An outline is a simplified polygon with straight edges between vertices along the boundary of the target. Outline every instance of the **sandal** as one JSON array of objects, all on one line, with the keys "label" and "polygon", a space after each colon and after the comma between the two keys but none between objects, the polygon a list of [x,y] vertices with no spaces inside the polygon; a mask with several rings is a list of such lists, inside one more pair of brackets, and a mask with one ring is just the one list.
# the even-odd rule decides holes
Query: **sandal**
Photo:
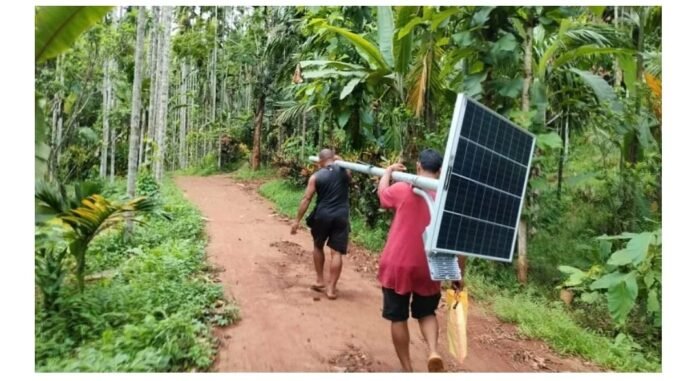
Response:
[{"label": "sandal", "polygon": [[442,358],[438,355],[432,355],[428,360],[427,366],[428,368],[428,372],[444,372],[444,364]]},{"label": "sandal", "polygon": [[324,291],[326,287],[325,285],[317,285],[315,284],[310,286],[310,289],[317,292],[324,292]]}]

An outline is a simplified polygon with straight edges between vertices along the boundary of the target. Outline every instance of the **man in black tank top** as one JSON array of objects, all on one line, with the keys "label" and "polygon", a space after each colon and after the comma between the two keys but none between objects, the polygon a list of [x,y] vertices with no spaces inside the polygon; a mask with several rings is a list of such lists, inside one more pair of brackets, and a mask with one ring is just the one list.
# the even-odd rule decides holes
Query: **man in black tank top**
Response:
[{"label": "man in black tank top", "polygon": [[[330,149],[323,149],[319,155],[319,163],[320,169],[310,177],[305,193],[299,207],[297,218],[291,229],[291,234],[295,234],[315,192],[317,193],[317,202],[315,208],[307,218],[307,224],[311,229],[314,245],[313,258],[317,275],[316,283],[310,287],[316,291],[323,292],[325,288],[329,299],[336,299],[336,287],[342,268],[342,255],[346,255],[349,236],[349,188],[351,177],[351,172],[333,163],[341,158]],[[330,278],[327,286],[324,281],[323,271],[324,267],[324,247],[325,243],[332,250],[330,262]],[[334,251],[341,254],[335,256]]]}]

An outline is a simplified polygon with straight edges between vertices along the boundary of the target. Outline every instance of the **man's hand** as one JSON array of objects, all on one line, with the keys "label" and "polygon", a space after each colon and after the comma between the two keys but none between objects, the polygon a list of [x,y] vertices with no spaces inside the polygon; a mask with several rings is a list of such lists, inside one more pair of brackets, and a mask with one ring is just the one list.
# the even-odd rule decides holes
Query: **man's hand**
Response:
[{"label": "man's hand", "polygon": [[386,168],[386,170],[391,172],[395,171],[399,171],[402,172],[406,170],[406,167],[401,163],[395,163]]},{"label": "man's hand", "polygon": [[378,193],[380,194],[390,186],[391,176],[393,171],[403,171],[407,168],[401,163],[396,163],[387,167],[384,173],[380,179],[378,186]]},{"label": "man's hand", "polygon": [[296,234],[299,227],[299,221],[295,221],[292,226],[291,229],[291,235],[295,235]]}]

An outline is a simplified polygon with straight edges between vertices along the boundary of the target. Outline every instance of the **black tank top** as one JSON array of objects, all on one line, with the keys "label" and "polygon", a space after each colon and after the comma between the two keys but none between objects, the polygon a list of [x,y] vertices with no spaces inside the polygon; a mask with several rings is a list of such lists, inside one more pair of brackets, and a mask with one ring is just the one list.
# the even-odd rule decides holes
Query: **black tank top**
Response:
[{"label": "black tank top", "polygon": [[317,202],[315,210],[316,216],[333,218],[334,217],[343,217],[348,218],[349,214],[349,187],[350,179],[345,169],[335,164],[331,164],[321,169],[315,173],[315,183],[317,195]]}]

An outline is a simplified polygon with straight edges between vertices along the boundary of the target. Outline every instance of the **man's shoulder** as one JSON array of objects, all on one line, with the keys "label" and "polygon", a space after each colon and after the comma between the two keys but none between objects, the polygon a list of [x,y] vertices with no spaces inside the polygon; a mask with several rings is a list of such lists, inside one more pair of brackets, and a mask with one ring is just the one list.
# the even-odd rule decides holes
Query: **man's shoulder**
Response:
[{"label": "man's shoulder", "polygon": [[410,191],[411,187],[411,184],[405,182],[399,181],[392,184],[389,188],[393,191],[403,192]]}]

